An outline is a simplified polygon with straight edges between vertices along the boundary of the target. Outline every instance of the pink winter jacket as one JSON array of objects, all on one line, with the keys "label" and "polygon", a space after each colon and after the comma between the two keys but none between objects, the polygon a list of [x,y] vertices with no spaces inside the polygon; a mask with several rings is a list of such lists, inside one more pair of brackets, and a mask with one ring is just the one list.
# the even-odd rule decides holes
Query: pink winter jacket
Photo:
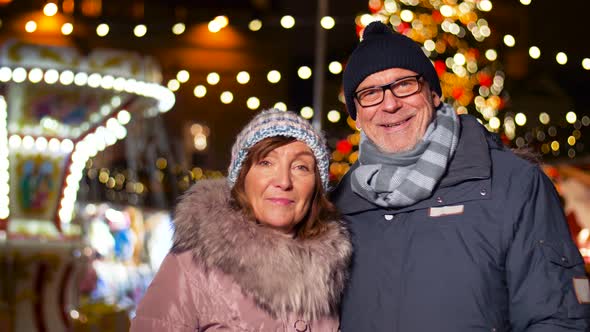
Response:
[{"label": "pink winter jacket", "polygon": [[337,332],[339,326],[337,313],[341,294],[344,287],[351,249],[348,233],[339,221],[332,222],[325,233],[313,239],[301,240],[286,237],[252,222],[229,205],[229,190],[224,180],[202,180],[191,188],[182,199],[176,210],[174,244],[140,303],[131,325],[132,332],[169,331],[251,331],[269,332],[324,331]]}]

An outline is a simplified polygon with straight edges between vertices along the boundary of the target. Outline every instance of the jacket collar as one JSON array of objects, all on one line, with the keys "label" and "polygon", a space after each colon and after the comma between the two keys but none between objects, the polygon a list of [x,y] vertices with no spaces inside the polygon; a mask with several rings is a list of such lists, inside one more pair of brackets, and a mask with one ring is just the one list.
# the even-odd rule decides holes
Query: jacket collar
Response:
[{"label": "jacket collar", "polygon": [[491,171],[490,146],[488,140],[488,132],[473,116],[467,115],[460,116],[461,128],[461,133],[456,153],[451,160],[446,174],[441,180],[439,187],[448,187],[466,181],[478,179],[484,179],[490,177]]},{"label": "jacket collar", "polygon": [[251,221],[243,212],[234,208],[231,203],[230,192],[225,179],[199,181],[186,192],[177,206],[174,221],[175,229],[172,252],[192,251],[194,259],[206,269],[217,269],[233,278],[245,294],[251,296],[259,307],[276,318],[284,318],[294,313],[307,320],[336,315],[339,301],[347,276],[348,265],[352,249],[347,231],[339,220],[326,223],[327,230],[316,237],[304,240],[283,236],[275,231]]},{"label": "jacket collar", "polygon": [[[501,143],[493,134],[489,133],[472,115],[460,115],[461,131],[456,152],[450,162],[448,169],[435,190],[452,186],[466,181],[486,179],[490,178],[491,172],[491,161],[489,149],[502,149]],[[382,208],[366,200],[351,190],[351,174],[359,166],[358,161],[352,165],[350,169],[331,194],[331,199],[338,207],[343,214],[352,214],[372,210],[377,210]]]}]

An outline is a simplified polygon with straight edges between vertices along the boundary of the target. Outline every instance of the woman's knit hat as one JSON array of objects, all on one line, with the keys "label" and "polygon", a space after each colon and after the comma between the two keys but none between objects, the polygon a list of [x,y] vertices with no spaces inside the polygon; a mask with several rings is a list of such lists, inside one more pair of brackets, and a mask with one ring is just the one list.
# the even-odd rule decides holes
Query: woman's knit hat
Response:
[{"label": "woman's knit hat", "polygon": [[369,75],[390,68],[402,68],[410,70],[422,75],[429,84],[430,88],[442,98],[442,94],[439,79],[432,63],[415,41],[401,34],[392,31],[390,27],[379,21],[375,21],[366,26],[363,34],[363,38],[351,55],[343,73],[343,83],[347,109],[352,119],[356,119],[356,110],[354,100],[354,93],[360,83]]},{"label": "woman's knit hat", "polygon": [[263,111],[254,117],[242,130],[238,135],[232,149],[230,165],[228,171],[228,182],[231,189],[234,186],[250,148],[262,140],[266,138],[278,136],[291,137],[303,142],[309,146],[315,156],[317,167],[319,171],[322,184],[325,190],[328,190],[329,154],[324,137],[313,128],[310,123],[293,112],[273,109]]}]

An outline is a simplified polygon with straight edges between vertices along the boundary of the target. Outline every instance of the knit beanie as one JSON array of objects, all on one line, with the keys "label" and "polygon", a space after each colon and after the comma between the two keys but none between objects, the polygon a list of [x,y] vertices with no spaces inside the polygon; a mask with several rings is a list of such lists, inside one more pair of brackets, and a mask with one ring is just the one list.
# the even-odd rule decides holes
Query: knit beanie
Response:
[{"label": "knit beanie", "polygon": [[314,154],[319,172],[322,184],[325,190],[328,190],[329,154],[324,137],[313,129],[310,123],[293,112],[274,109],[268,109],[261,112],[252,119],[242,130],[238,135],[232,148],[230,165],[228,171],[228,181],[230,188],[233,188],[240,172],[242,166],[247,157],[249,150],[257,143],[266,138],[278,136],[291,137],[307,144]]},{"label": "knit beanie", "polygon": [[343,84],[347,110],[352,119],[356,119],[356,110],[354,100],[354,93],[360,83],[369,75],[389,68],[402,68],[410,70],[422,75],[429,84],[430,88],[442,98],[442,94],[439,79],[433,65],[417,43],[411,39],[394,31],[387,25],[379,21],[375,21],[366,26],[363,35],[363,39],[352,53],[344,70],[343,77]]}]

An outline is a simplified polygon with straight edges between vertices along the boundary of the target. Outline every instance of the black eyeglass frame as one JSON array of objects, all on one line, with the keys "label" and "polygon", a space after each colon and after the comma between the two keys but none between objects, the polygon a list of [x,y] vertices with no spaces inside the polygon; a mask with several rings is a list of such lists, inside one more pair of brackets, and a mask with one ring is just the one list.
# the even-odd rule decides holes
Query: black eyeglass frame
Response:
[{"label": "black eyeglass frame", "polygon": [[[422,90],[423,82],[422,77],[423,79],[423,74],[414,75],[403,77],[389,83],[377,86],[368,87],[358,91],[354,92],[354,97],[362,107],[369,107],[378,105],[384,101],[386,90],[389,90],[395,97],[400,98],[405,98],[420,92]],[[394,92],[392,88],[393,86],[410,78],[416,79],[418,86],[417,90],[411,93],[404,95],[398,95]],[[371,102],[373,103],[363,105],[359,97],[362,92],[369,90],[375,89],[380,87],[382,91],[382,98],[377,102]]]}]

